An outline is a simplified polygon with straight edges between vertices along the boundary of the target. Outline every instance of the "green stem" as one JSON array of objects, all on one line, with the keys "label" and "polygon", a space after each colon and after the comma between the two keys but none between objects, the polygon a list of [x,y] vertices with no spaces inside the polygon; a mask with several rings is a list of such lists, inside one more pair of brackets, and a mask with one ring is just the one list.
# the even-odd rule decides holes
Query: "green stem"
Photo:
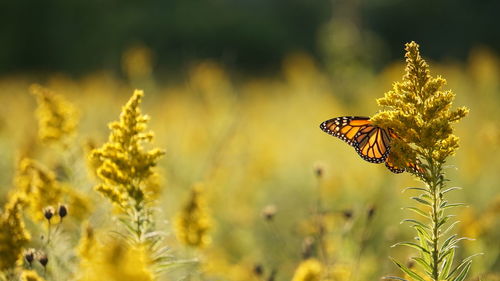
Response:
[{"label": "green stem", "polygon": [[440,228],[439,224],[442,218],[440,207],[442,199],[441,192],[441,186],[440,179],[442,175],[441,172],[441,165],[436,165],[431,157],[429,157],[428,161],[431,171],[430,179],[428,183],[427,183],[430,189],[432,198],[431,215],[432,223],[431,227],[432,237],[432,259],[431,263],[432,271],[432,277],[434,281],[438,281],[439,277],[439,242]]}]

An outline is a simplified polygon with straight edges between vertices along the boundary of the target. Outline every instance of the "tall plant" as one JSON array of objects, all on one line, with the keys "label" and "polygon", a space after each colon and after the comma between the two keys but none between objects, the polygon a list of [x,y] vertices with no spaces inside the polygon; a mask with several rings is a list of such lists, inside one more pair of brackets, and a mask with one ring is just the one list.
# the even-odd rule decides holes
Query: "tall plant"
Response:
[{"label": "tall plant", "polygon": [[[459,138],[454,134],[452,125],[467,115],[468,109],[464,107],[452,109],[452,105],[455,95],[451,90],[441,90],[446,83],[444,77],[431,77],[429,66],[420,56],[418,43],[412,42],[406,44],[406,72],[401,82],[394,83],[392,90],[386,93],[384,97],[377,100],[378,104],[386,109],[372,118],[373,123],[384,128],[391,128],[398,137],[394,138],[391,147],[391,155],[395,164],[400,167],[406,167],[410,163],[418,168],[410,170],[424,183],[424,187],[411,187],[407,189],[419,192],[418,196],[411,197],[417,205],[405,208],[418,214],[422,219],[406,219],[417,232],[416,242],[403,242],[396,244],[415,248],[418,252],[418,256],[411,258],[420,266],[420,270],[414,270],[395,260],[395,264],[412,280],[424,281],[433,280],[461,281],[465,279],[471,266],[471,257],[458,262],[454,261],[458,242],[466,238],[459,238],[456,234],[452,234],[452,229],[459,221],[452,222],[452,216],[449,212],[455,207],[461,206],[461,203],[452,203],[446,197],[449,192],[459,189],[458,187],[446,187],[449,180],[445,174],[444,165],[449,157],[453,155],[459,146]],[[394,280],[407,280],[399,277],[385,277]]]}]

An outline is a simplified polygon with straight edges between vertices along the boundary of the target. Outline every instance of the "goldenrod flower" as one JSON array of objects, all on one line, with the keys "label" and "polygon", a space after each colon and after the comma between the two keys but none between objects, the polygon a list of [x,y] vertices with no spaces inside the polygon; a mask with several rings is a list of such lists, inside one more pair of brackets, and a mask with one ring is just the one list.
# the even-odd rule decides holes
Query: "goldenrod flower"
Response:
[{"label": "goldenrod flower", "polygon": [[125,209],[131,202],[135,205],[141,204],[146,199],[153,197],[147,194],[145,185],[147,180],[154,175],[153,167],[155,167],[159,159],[165,152],[159,149],[145,150],[142,146],[142,142],[151,142],[153,138],[153,132],[147,131],[147,123],[149,117],[141,114],[140,105],[143,95],[142,91],[136,90],[131,98],[123,108],[118,122],[113,122],[108,125],[111,130],[108,141],[101,147],[92,151],[90,157],[100,164],[97,170],[97,174],[104,183],[94,188],[111,201]]},{"label": "goldenrod flower", "polygon": [[208,233],[211,227],[211,223],[205,201],[205,197],[201,185],[196,185],[191,191],[190,197],[183,207],[181,211],[177,216],[176,221],[176,233],[179,240],[183,243],[189,246],[201,248],[209,244],[210,240]]},{"label": "goldenrod flower", "polygon": [[15,184],[18,190],[26,195],[28,206],[28,212],[33,219],[38,220],[44,220],[44,208],[53,205],[57,205],[62,199],[62,189],[59,183],[56,181],[55,174],[32,159],[25,158],[20,161],[15,178]]},{"label": "goldenrod flower", "polygon": [[75,131],[78,121],[78,115],[75,107],[61,96],[54,93],[48,89],[37,84],[33,84],[30,89],[33,94],[37,97],[38,107],[36,112],[39,124],[39,138],[44,142],[56,142],[60,140],[64,137],[70,135]]},{"label": "goldenrod flower", "polygon": [[27,201],[22,194],[14,193],[6,204],[3,211],[0,215],[0,271],[13,268],[22,261],[23,253],[23,248],[26,246],[30,239],[30,235],[26,230],[22,214],[22,210]]},{"label": "goldenrod flower", "polygon": [[323,266],[322,265],[318,260],[314,259],[309,259],[300,263],[294,274],[292,281],[317,281],[321,280],[321,275],[323,270]]},{"label": "goldenrod flower", "polygon": [[100,280],[119,281],[130,281],[141,280],[145,281],[154,280],[154,277],[149,268],[150,263],[145,250],[140,246],[132,246],[127,244],[122,240],[116,239],[104,245],[97,242],[92,228],[87,227],[79,245],[80,269],[77,280],[82,281],[96,281]]},{"label": "goldenrod flower", "polygon": [[23,270],[21,274],[21,281],[44,281],[44,279],[38,275],[35,271],[31,270]]},{"label": "goldenrod flower", "polygon": [[465,106],[452,111],[452,102],[455,96],[451,90],[441,90],[447,81],[441,77],[435,78],[431,76],[428,64],[420,56],[418,43],[412,42],[406,45],[406,73],[401,82],[393,83],[393,89],[386,93],[384,97],[377,100],[378,104],[389,109],[380,112],[371,118],[374,123],[384,128],[391,128],[399,138],[395,138],[391,148],[391,155],[396,165],[404,167],[407,162],[414,161],[416,157],[426,160],[430,157],[442,164],[447,157],[453,154],[458,147],[458,137],[453,134],[452,124],[467,116],[468,110]]}]

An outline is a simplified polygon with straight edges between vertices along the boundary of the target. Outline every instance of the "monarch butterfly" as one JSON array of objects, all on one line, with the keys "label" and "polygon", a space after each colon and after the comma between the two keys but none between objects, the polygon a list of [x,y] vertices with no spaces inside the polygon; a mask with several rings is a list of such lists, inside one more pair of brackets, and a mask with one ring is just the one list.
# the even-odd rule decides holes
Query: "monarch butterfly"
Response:
[{"label": "monarch butterfly", "polygon": [[373,124],[368,117],[359,117],[351,116],[349,117],[339,117],[327,120],[320,124],[320,128],[325,132],[331,135],[339,138],[355,148],[356,152],[365,160],[372,163],[380,163],[385,162],[385,166],[393,173],[401,173],[405,171],[410,171],[417,174],[422,174],[422,169],[418,165],[410,162],[404,167],[397,167],[393,162],[390,152],[390,144],[393,138],[398,136],[390,129],[384,129]]}]

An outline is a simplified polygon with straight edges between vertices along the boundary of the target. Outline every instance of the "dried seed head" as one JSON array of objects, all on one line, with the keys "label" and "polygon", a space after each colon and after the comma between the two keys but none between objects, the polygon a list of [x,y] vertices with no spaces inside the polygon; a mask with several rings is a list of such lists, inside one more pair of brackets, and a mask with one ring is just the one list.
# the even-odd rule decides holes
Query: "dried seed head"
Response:
[{"label": "dried seed head", "polygon": [[342,214],[345,219],[348,220],[352,219],[353,215],[353,211],[349,209],[345,209],[347,210],[342,211]]},{"label": "dried seed head", "polygon": [[262,276],[264,272],[263,266],[260,264],[255,264],[253,270],[254,274],[258,276]]},{"label": "dried seed head", "polygon": [[376,209],[377,208],[373,205],[369,207],[367,214],[368,220],[371,220],[373,217],[375,213]]},{"label": "dried seed head", "polygon": [[37,260],[39,261],[42,266],[46,267],[46,266],[48,263],[48,257],[45,253],[41,252],[39,252],[37,256]]},{"label": "dried seed head", "polygon": [[314,165],[314,169],[315,175],[319,178],[321,178],[323,176],[324,170],[324,166],[320,164],[316,164]]},{"label": "dried seed head", "polygon": [[58,208],[58,214],[61,219],[65,217],[68,213],[68,209],[67,209],[66,205],[62,204],[60,204]]},{"label": "dried seed head", "polygon": [[310,237],[307,237],[303,240],[302,245],[302,258],[305,259],[309,259],[313,254],[315,246],[315,243],[314,238]]},{"label": "dried seed head", "polygon": [[24,256],[27,262],[31,265],[31,264],[33,261],[35,257],[35,249],[31,248],[27,250],[26,250],[24,254]]},{"label": "dried seed head", "polygon": [[271,221],[274,217],[277,211],[277,207],[274,205],[273,204],[265,206],[263,210],[262,211],[262,215],[267,221]]},{"label": "dried seed head", "polygon": [[48,220],[50,221],[50,220],[53,216],[55,212],[53,207],[51,206],[44,208],[43,213],[44,213],[44,217]]}]

